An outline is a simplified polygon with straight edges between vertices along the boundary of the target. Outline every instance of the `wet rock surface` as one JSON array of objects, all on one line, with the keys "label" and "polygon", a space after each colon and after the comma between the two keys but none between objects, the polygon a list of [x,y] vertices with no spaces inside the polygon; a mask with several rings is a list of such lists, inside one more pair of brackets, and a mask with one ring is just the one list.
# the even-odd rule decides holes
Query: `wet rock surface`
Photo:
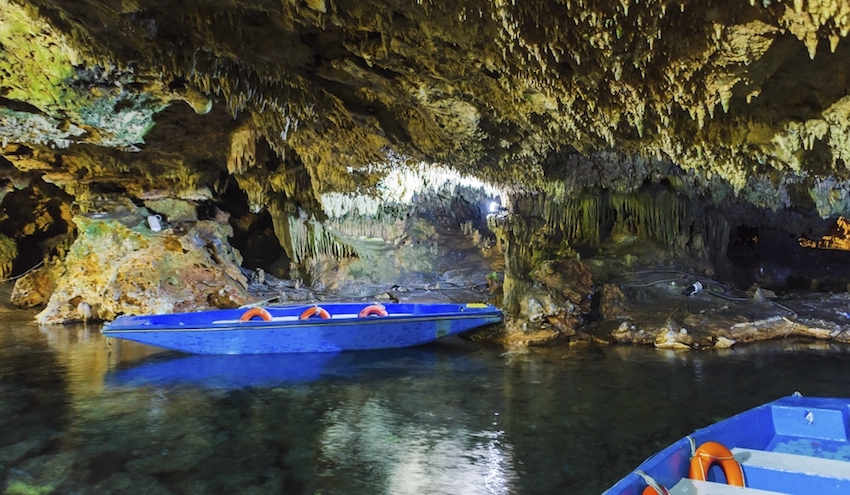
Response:
[{"label": "wet rock surface", "polygon": [[[847,342],[850,319],[840,308],[846,308],[850,298],[849,294],[796,294],[778,297],[770,292],[757,288],[749,292],[731,290],[726,286],[705,282],[704,289],[691,295],[684,295],[681,291],[689,289],[692,278],[682,276],[678,281],[670,281],[668,277],[659,281],[605,286],[602,293],[611,292],[618,303],[603,306],[602,312],[604,320],[596,325],[594,333],[617,342],[653,345],[658,348],[685,349],[725,348],[734,344],[791,337],[802,337]],[[622,311],[623,304],[628,305],[628,311]],[[764,296],[764,292],[771,293],[770,299]]]},{"label": "wet rock surface", "polygon": [[28,308],[45,305],[49,300],[56,289],[57,280],[64,274],[64,268],[60,262],[52,262],[43,268],[39,267],[25,274],[16,280],[14,288],[10,296],[10,302],[16,306]]}]

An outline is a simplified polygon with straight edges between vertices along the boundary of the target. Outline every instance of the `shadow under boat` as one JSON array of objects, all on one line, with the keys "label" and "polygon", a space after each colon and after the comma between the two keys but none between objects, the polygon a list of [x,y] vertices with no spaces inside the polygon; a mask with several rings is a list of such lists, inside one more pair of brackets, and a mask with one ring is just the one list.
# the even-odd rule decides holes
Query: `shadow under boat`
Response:
[{"label": "shadow under boat", "polygon": [[128,367],[124,366],[109,371],[106,376],[106,385],[116,387],[159,386],[178,386],[183,385],[219,389],[262,388],[313,382],[325,379],[355,379],[366,374],[396,376],[400,370],[406,373],[431,373],[439,371],[455,371],[468,372],[487,367],[479,352],[458,339],[454,342],[443,342],[408,348],[330,353],[306,353],[239,355],[189,355],[169,353],[149,358]]}]

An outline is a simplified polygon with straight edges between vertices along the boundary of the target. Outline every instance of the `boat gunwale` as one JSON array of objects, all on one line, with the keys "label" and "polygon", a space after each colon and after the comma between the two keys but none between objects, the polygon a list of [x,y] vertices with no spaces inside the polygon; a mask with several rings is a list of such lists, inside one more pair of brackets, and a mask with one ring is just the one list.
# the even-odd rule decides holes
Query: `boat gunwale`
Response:
[{"label": "boat gunwale", "polygon": [[503,315],[500,310],[484,312],[459,314],[450,313],[423,315],[390,315],[385,317],[332,319],[317,319],[277,321],[252,320],[244,322],[217,324],[212,322],[178,326],[161,324],[151,325],[130,325],[124,326],[108,323],[103,326],[101,333],[107,336],[111,334],[127,332],[140,333],[167,332],[196,332],[246,330],[267,330],[279,328],[306,328],[318,326],[333,326],[374,325],[390,323],[407,322],[419,323],[424,322],[454,320],[499,318],[491,323],[497,323],[503,320]]}]

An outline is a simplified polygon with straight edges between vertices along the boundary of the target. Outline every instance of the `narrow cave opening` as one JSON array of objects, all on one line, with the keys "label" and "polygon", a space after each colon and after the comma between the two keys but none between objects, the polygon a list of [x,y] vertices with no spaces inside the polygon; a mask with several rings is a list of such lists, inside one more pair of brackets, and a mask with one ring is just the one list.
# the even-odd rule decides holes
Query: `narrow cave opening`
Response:
[{"label": "narrow cave opening", "polygon": [[[288,274],[290,261],[276,236],[271,216],[267,210],[263,210],[258,213],[253,213],[250,209],[247,195],[232,181],[214,206],[220,210],[230,215],[229,222],[233,229],[233,235],[230,239],[230,244],[241,253],[243,260],[243,268],[251,270],[261,269],[279,278],[285,278]],[[199,218],[204,218],[205,212],[199,210]]]},{"label": "narrow cave opening", "polygon": [[0,228],[0,233],[14,240],[17,247],[17,256],[14,260],[9,275],[17,275],[25,272],[38,265],[59,246],[66,246],[73,238],[73,227],[68,221],[72,198],[53,185],[37,180],[28,187],[10,192],[5,196],[0,204],[0,214],[5,220]]}]

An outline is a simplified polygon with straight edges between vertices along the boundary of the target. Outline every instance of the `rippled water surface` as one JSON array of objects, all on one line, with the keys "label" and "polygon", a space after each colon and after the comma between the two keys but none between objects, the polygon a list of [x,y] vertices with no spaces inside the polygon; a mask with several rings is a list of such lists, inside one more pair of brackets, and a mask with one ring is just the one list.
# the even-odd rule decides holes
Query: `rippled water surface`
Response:
[{"label": "rippled water surface", "polygon": [[0,319],[0,493],[281,494],[599,494],[647,456],[697,428],[758,404],[799,390],[805,395],[850,396],[850,348],[814,343],[772,343],[719,352],[677,352],[628,347],[556,348],[506,355],[503,349],[455,340],[416,349],[332,355],[234,357],[187,356],[104,339],[97,326],[40,328],[27,322],[32,313],[6,311]]}]

